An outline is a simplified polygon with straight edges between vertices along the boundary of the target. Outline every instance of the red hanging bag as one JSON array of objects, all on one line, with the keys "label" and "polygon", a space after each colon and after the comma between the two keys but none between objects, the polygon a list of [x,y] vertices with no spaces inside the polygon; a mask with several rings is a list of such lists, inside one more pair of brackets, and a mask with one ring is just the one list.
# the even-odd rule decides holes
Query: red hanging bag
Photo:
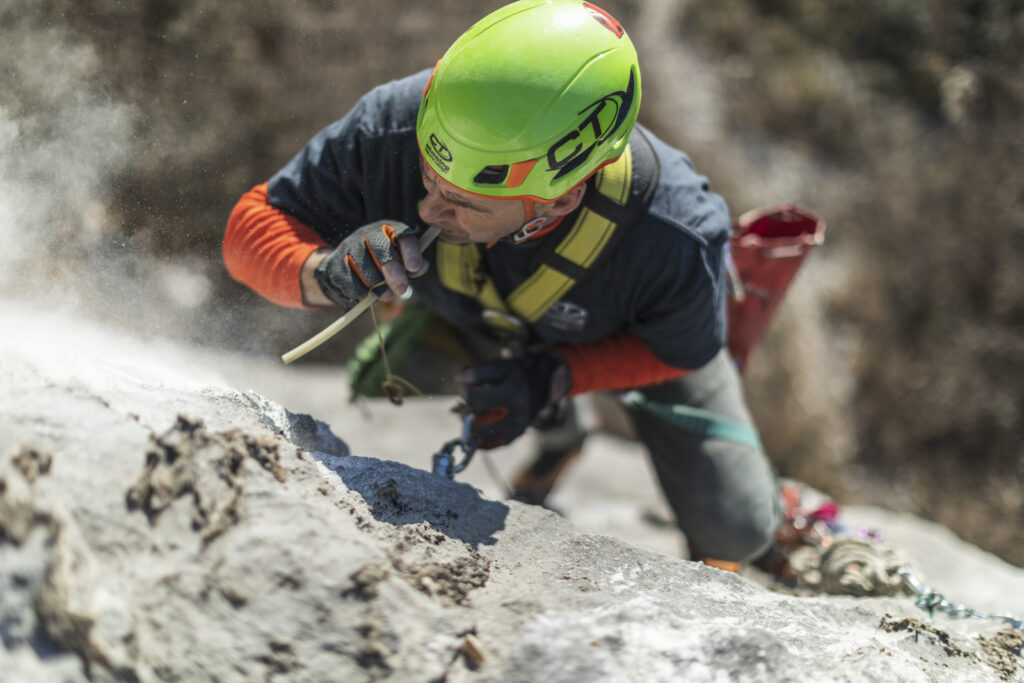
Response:
[{"label": "red hanging bag", "polygon": [[744,369],[750,354],[762,336],[796,273],[813,247],[823,243],[826,225],[822,220],[808,210],[788,203],[750,211],[740,216],[735,222],[734,234],[730,240],[730,254],[729,261],[731,293],[727,305],[728,325],[728,347],[740,370]]}]

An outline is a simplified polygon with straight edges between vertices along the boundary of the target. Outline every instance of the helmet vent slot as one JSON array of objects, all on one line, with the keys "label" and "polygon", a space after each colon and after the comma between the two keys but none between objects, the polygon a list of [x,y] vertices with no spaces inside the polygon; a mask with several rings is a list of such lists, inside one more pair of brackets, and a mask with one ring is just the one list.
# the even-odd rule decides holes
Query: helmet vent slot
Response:
[{"label": "helmet vent slot", "polygon": [[475,176],[474,183],[480,184],[499,185],[505,182],[508,175],[509,169],[509,165],[492,165],[486,167]]}]

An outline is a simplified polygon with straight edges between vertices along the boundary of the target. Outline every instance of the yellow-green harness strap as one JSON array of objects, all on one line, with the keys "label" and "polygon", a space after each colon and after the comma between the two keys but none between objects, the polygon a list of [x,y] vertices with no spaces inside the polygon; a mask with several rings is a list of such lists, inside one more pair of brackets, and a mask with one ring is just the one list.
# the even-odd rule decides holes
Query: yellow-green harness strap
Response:
[{"label": "yellow-green harness strap", "polygon": [[440,282],[446,288],[476,299],[485,311],[492,311],[500,315],[487,316],[488,324],[513,332],[518,332],[521,325],[516,323],[512,314],[491,279],[483,269],[480,253],[476,244],[454,244],[438,240],[436,248],[436,260]]},{"label": "yellow-green harness strap", "polygon": [[[504,299],[484,269],[479,248],[476,244],[461,245],[438,242],[436,256],[440,282],[446,288],[477,299],[484,310],[500,314],[485,316],[489,323],[500,328],[512,329],[519,327],[513,318],[533,324],[574,286],[588,277],[604,252],[616,239],[646,208],[657,179],[657,165],[648,141],[639,131],[618,160],[599,170],[585,196],[584,205],[570,226],[562,225],[545,241],[551,246],[539,252],[533,273]],[[643,172],[637,175],[634,163],[639,156]]]}]

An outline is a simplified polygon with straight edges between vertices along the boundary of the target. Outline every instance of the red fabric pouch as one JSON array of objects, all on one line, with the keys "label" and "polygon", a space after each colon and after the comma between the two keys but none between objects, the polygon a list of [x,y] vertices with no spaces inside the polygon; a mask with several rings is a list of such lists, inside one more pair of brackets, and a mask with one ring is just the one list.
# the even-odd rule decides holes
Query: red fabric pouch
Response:
[{"label": "red fabric pouch", "polygon": [[729,323],[727,346],[742,372],[749,356],[767,328],[778,306],[805,258],[814,247],[823,243],[826,225],[822,220],[809,211],[796,205],[784,204],[749,211],[740,216],[735,222],[733,235],[730,240],[730,296],[726,305]]}]

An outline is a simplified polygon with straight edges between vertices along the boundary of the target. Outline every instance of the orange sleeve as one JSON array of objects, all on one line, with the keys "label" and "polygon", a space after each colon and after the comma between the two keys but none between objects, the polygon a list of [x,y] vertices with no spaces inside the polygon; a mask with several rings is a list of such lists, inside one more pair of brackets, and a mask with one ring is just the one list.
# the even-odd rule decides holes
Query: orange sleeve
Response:
[{"label": "orange sleeve", "polygon": [[229,218],[222,248],[223,259],[230,275],[270,301],[280,305],[307,309],[303,301],[300,282],[301,267],[311,253],[328,245],[316,232],[295,218],[270,205],[267,199],[267,183],[262,183],[243,195],[234,208]]},{"label": "orange sleeve", "polygon": [[572,379],[572,387],[568,395],[573,396],[593,391],[629,389],[664,382],[683,375],[690,371],[665,364],[636,336],[624,332],[592,344],[559,346],[554,350],[567,360]]}]

